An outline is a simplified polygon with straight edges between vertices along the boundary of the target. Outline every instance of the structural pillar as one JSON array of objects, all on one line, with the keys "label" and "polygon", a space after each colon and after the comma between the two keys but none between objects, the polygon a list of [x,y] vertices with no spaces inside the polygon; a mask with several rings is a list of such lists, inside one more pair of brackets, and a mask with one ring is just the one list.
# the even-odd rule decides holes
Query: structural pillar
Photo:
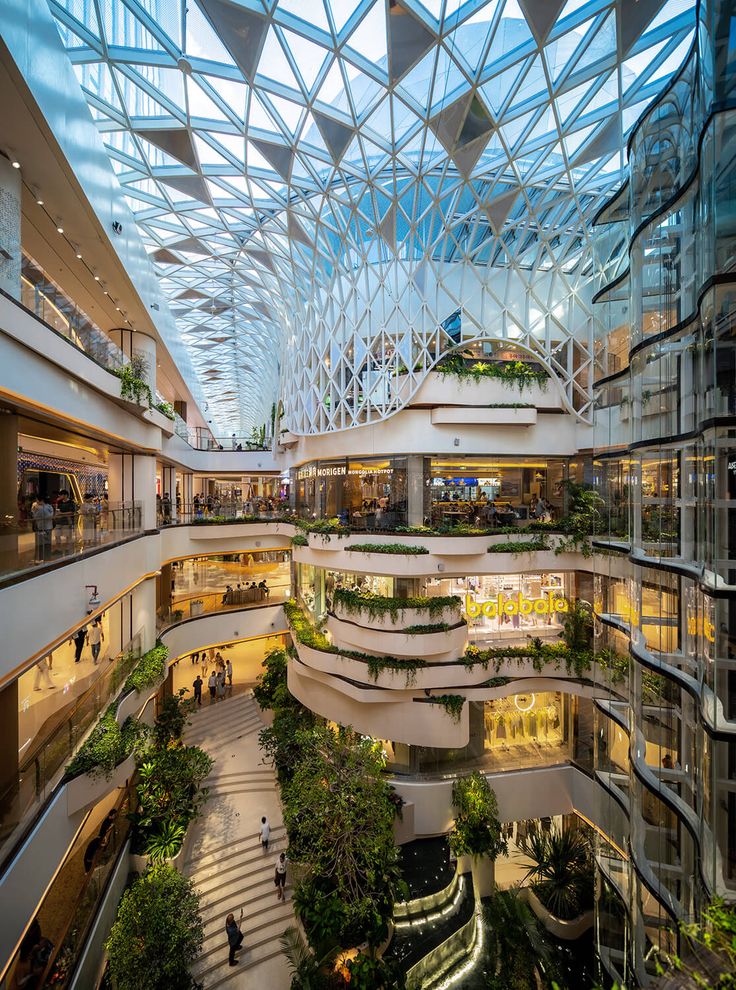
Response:
[{"label": "structural pillar", "polygon": [[407,525],[412,526],[420,526],[424,524],[425,510],[425,499],[426,483],[424,465],[425,458],[420,455],[409,455],[407,459]]},{"label": "structural pillar", "polygon": [[157,525],[156,514],[156,458],[150,455],[124,453],[109,455],[108,496],[112,509],[116,503],[137,503],[140,508],[142,529],[155,529]]}]

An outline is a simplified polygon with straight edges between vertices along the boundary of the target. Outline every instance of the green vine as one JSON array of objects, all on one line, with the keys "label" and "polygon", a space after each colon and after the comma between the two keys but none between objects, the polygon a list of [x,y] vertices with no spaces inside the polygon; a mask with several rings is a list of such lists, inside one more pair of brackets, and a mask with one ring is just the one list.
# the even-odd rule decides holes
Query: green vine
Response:
[{"label": "green vine", "polygon": [[411,636],[421,634],[428,634],[440,632],[448,632],[452,627],[447,623],[415,624],[408,626],[401,630],[405,635]]},{"label": "green vine", "polygon": [[168,419],[172,421],[175,419],[175,411],[173,406],[170,402],[163,401],[155,403],[154,408],[160,412]]},{"label": "green vine", "polygon": [[452,694],[442,694],[444,695],[432,696],[428,699],[429,703],[442,705],[449,716],[456,724],[460,722],[463,708],[466,700],[464,696]]},{"label": "green vine", "polygon": [[150,408],[153,404],[153,395],[146,379],[148,368],[147,362],[141,354],[135,353],[129,362],[118,369],[113,369],[112,373],[116,375],[121,381],[120,396],[124,399],[134,402],[138,405],[144,405],[144,398],[146,406]]},{"label": "green vine", "polygon": [[424,555],[429,554],[429,550],[422,546],[415,546],[403,544],[380,544],[367,543],[363,544],[355,544],[343,547],[344,551],[381,554],[412,555]]},{"label": "green vine", "polygon": [[292,546],[308,546],[308,538],[306,535],[299,533],[301,534],[297,534],[291,538],[291,542]]},{"label": "green vine", "polygon": [[501,363],[478,361],[469,366],[461,354],[456,352],[447,356],[436,369],[441,376],[451,375],[461,380],[471,380],[477,383],[484,379],[493,379],[510,388],[517,387],[520,393],[525,389],[535,385],[546,391],[549,379],[547,372],[543,370],[536,370],[528,363],[521,361],[514,361]]},{"label": "green vine", "polygon": [[400,613],[407,609],[426,610],[430,616],[440,615],[446,609],[460,609],[461,602],[457,595],[429,597],[408,597],[404,598],[383,596],[366,592],[358,592],[346,589],[336,589],[333,595],[333,606],[339,606],[349,614],[355,614],[365,610],[371,620],[390,614],[394,623],[398,621]]}]

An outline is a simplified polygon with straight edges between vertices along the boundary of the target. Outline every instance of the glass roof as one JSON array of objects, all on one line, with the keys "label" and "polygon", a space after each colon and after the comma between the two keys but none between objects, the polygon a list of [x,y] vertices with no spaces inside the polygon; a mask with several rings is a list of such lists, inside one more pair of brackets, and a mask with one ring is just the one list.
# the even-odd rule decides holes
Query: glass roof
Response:
[{"label": "glass roof", "polygon": [[[622,179],[626,135],[639,114],[685,59],[695,22],[691,0],[275,0],[48,0],[62,37],[221,431],[238,433],[267,420],[281,383],[290,427],[308,433],[355,425],[387,415],[397,404],[370,383],[377,373],[409,364],[426,371],[439,351],[465,338],[487,335],[517,340],[544,355],[562,379],[575,409],[585,408],[579,361],[565,345],[592,316],[570,317],[595,273],[587,236],[590,219]],[[459,337],[446,329],[454,316],[463,327]]]}]

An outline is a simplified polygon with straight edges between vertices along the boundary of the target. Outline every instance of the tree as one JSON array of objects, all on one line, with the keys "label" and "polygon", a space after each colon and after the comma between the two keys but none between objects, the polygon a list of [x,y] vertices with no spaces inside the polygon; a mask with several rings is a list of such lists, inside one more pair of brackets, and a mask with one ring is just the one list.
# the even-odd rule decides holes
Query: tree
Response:
[{"label": "tree", "polygon": [[453,784],[452,801],[457,813],[454,826],[449,836],[450,847],[456,855],[486,855],[493,859],[508,852],[507,843],[502,834],[495,792],[484,775],[478,771],[473,771],[470,775],[460,778]]},{"label": "tree", "polygon": [[115,921],[106,944],[113,986],[118,990],[189,990],[195,984],[188,970],[201,951],[204,935],[203,923],[199,910],[199,898],[191,882],[169,865],[159,864],[152,867],[123,894]]},{"label": "tree", "polygon": [[563,529],[567,539],[560,540],[555,553],[578,550],[585,558],[592,556],[593,551],[591,541],[593,537],[603,532],[605,502],[595,489],[587,483],[580,484],[569,478],[564,484],[566,490],[568,511],[563,523]]},{"label": "tree", "polygon": [[313,946],[320,947],[333,940],[346,947],[366,941],[375,946],[385,937],[391,916],[399,874],[393,832],[394,809],[389,798],[389,787],[382,774],[384,760],[377,745],[345,728],[336,733],[322,724],[304,734],[301,759],[290,781],[282,788],[291,859],[307,866],[308,874],[296,890],[295,905]]},{"label": "tree", "polygon": [[590,603],[580,599],[568,600],[568,608],[567,612],[560,613],[561,617],[562,629],[560,636],[570,651],[575,654],[589,653],[592,648],[593,630],[593,610]]}]

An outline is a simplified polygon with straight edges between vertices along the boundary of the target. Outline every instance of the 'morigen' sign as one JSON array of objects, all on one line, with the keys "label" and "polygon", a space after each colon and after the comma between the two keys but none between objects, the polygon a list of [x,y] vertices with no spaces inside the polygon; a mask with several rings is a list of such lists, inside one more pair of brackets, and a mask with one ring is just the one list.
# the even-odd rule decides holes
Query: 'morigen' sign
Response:
[{"label": "'morigen' sign", "polygon": [[478,618],[481,614],[493,619],[503,614],[510,615],[518,614],[527,615],[534,613],[540,615],[549,615],[557,612],[564,613],[569,611],[569,605],[566,598],[555,596],[551,591],[544,597],[536,599],[528,599],[519,592],[514,596],[507,597],[503,593],[499,593],[496,599],[491,599],[481,603],[476,601],[473,596],[466,594],[465,599],[465,614],[467,618]]}]

